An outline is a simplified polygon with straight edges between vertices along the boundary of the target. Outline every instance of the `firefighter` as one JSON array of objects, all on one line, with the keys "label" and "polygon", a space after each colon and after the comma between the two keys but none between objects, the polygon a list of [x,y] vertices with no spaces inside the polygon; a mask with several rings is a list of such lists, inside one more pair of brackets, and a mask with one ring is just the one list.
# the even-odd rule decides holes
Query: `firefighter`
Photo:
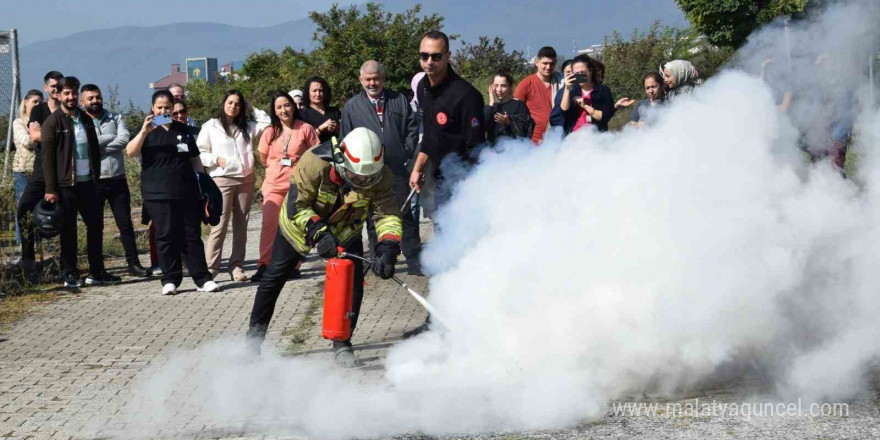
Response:
[{"label": "firefighter", "polygon": [[[363,255],[362,227],[370,210],[379,237],[371,267],[374,273],[383,279],[389,279],[394,275],[395,263],[400,250],[400,238],[402,234],[402,221],[397,210],[392,186],[394,179],[392,172],[384,163],[384,149],[378,136],[369,129],[361,127],[353,130],[338,144],[335,137],[306,152],[297,163],[292,173],[293,179],[290,191],[282,206],[270,264],[257,290],[250,320],[248,338],[257,351],[263,340],[272,316],[278,296],[286,281],[291,270],[313,249],[324,259],[338,256],[337,246],[343,247],[348,254]],[[363,296],[363,263],[358,259],[353,259],[355,270],[351,326],[353,331],[356,325]],[[348,369],[359,365],[349,341],[333,341],[335,363]]]}]

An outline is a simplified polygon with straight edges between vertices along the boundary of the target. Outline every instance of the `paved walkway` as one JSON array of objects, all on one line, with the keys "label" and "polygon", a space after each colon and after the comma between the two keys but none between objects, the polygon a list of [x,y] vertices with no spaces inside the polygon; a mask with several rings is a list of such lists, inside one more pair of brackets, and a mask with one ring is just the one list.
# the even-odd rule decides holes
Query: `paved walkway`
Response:
[{"label": "paved walkway", "polygon": [[[117,416],[130,398],[132,381],[146,366],[166,360],[169,353],[223,338],[244,338],[257,284],[231,282],[227,274],[216,277],[223,290],[215,293],[197,293],[192,279],[185,279],[177,296],[161,296],[161,283],[156,279],[144,281],[126,277],[121,285],[81,289],[80,293],[61,293],[59,299],[14,324],[8,333],[0,335],[0,438],[31,439],[96,438],[79,435],[106,424],[109,430],[120,428]],[[264,348],[284,353],[330,357],[329,342],[320,338],[323,265],[320,260],[310,259],[303,265],[303,279],[288,281],[279,299]],[[372,348],[359,351],[359,357],[367,361],[369,372],[378,371],[388,347],[384,342],[397,340],[403,332],[424,322],[425,314],[417,303],[391,281],[384,281],[370,275],[354,344]],[[252,275],[258,253],[261,213],[254,212],[250,221],[246,270]],[[426,278],[405,276],[405,263],[400,263],[397,270],[419,291],[426,288]]]},{"label": "paved walkway", "polygon": [[[197,347],[224,338],[243,339],[256,286],[248,283],[233,283],[221,276],[221,293],[197,293],[191,280],[185,281],[178,296],[162,297],[158,280],[140,281],[127,278],[122,285],[85,289],[75,294],[61,294],[57,302],[41,307],[0,336],[0,438],[25,439],[69,439],[130,438],[125,413],[137,382],[150,374],[144,370],[163,365],[174,351]],[[614,414],[612,410],[599,420],[565,430],[548,432],[505,433],[477,438],[695,438],[880,438],[877,385],[849,404],[848,417],[768,418],[739,419],[733,418],[671,417]],[[289,355],[316,357],[330,365],[329,343],[320,337],[323,270],[320,261],[310,259],[304,267],[304,278],[288,282],[280,298],[265,347]],[[356,372],[366,382],[381,382],[386,349],[405,331],[421,324],[426,313],[394,283],[371,276],[354,344],[361,346],[357,353],[368,365]],[[184,417],[159,431],[139,433],[154,438],[271,438],[244,428],[233,432],[211,428],[189,418]],[[742,401],[750,395],[749,384],[742,380],[727,387],[693,391],[688,395],[632,396],[633,401],[666,403],[699,397],[703,403],[715,400],[721,402]],[[257,247],[261,213],[253,213],[249,231],[248,271],[252,273]],[[424,291],[427,279],[403,276],[416,290]],[[405,273],[403,262],[397,269]]]}]

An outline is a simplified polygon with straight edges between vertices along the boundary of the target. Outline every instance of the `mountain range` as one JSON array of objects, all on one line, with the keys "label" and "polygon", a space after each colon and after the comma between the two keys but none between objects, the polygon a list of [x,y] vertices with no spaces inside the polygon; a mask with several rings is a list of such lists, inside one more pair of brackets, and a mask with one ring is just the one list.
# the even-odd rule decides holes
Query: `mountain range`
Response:
[{"label": "mountain range", "polygon": [[[309,18],[304,18],[264,27],[246,27],[215,23],[187,22],[145,27],[129,26],[80,32],[66,37],[33,43],[21,48],[22,93],[31,88],[41,88],[42,76],[49,70],[57,70],[103,88],[118,84],[123,105],[130,100],[139,106],[146,107],[151,91],[149,84],[169,74],[173,63],[184,63],[185,58],[214,57],[221,63],[245,60],[248,54],[265,49],[280,51],[286,46],[308,50],[313,47],[312,36],[316,28]],[[595,0],[561,0],[546,4],[523,0],[450,0],[423,6],[422,14],[438,13],[444,17],[444,31],[461,35],[461,40],[472,42],[482,35],[503,37],[508,48],[535,53],[542,45],[553,45],[562,56],[570,57],[574,48],[583,48],[602,42],[603,37],[615,31],[628,35],[636,28],[646,29],[655,19],[669,25],[682,25],[686,21],[672,0],[616,0],[611,2]],[[386,11],[399,12],[412,7],[415,2],[400,0],[381,1]]]}]

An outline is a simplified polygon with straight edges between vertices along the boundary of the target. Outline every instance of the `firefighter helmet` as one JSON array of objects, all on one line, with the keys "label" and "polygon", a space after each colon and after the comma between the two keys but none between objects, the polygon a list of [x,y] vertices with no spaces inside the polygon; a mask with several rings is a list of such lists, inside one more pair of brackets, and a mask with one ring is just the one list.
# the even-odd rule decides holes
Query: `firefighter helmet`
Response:
[{"label": "firefighter helmet", "polygon": [[365,189],[373,186],[381,180],[384,163],[384,148],[378,135],[367,128],[359,127],[347,134],[337,148],[338,152],[335,156],[341,158],[334,161],[334,165],[338,174],[353,187],[359,189]]}]

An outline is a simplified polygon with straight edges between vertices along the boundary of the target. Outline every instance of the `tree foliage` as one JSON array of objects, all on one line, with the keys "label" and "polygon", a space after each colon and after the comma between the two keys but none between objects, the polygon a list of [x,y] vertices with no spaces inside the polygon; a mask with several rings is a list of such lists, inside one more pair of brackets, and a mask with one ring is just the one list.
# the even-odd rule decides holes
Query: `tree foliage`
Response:
[{"label": "tree foliage", "polygon": [[472,81],[489,77],[498,70],[505,70],[516,78],[528,74],[527,62],[522,51],[515,50],[510,52],[506,50],[504,40],[496,36],[492,41],[486,36],[480,36],[478,42],[474,44],[463,42],[462,47],[457,50],[452,59],[458,73],[463,77]]},{"label": "tree foliage", "polygon": [[[693,63],[703,79],[707,78],[715,74],[732,56],[734,51],[730,48],[720,48],[711,44],[693,30],[661,26],[659,22],[655,22],[648,31],[640,32],[636,29],[628,40],[616,32],[605,39],[602,60],[606,67],[605,84],[609,86],[616,98],[625,97],[636,99],[644,98],[642,79],[647,72],[657,72],[663,63],[676,59],[685,59]],[[612,126],[618,126],[628,121],[628,111],[621,111],[612,121]]]},{"label": "tree foliage", "polygon": [[333,91],[333,105],[341,106],[348,98],[362,90],[358,80],[360,66],[365,60],[373,59],[382,63],[387,75],[386,88],[399,91],[407,91],[413,75],[420,70],[417,56],[420,40],[426,32],[442,28],[443,18],[436,14],[426,16],[420,15],[421,6],[417,5],[407,11],[395,14],[384,12],[380,4],[368,3],[361,8],[333,6],[328,12],[310,12],[310,18],[318,26],[313,37],[316,48],[310,52],[298,51],[288,47],[280,52],[266,50],[249,55],[241,69],[231,78],[212,84],[196,81],[187,85],[187,95],[191,116],[201,122],[215,115],[223,95],[229,89],[239,89],[254,106],[267,109],[272,93],[302,88],[309,77],[320,76],[327,80]]},{"label": "tree foliage", "polygon": [[737,48],[743,44],[754,29],[763,24],[768,23],[780,16],[802,13],[813,3],[821,3],[814,0],[675,0],[696,30],[707,36],[709,40],[713,44]]},{"label": "tree foliage", "polygon": [[325,13],[311,12],[310,17],[317,26],[313,39],[317,44],[315,49],[306,57],[302,66],[312,73],[324,77],[331,85],[336,103],[340,104],[362,90],[358,80],[360,66],[365,60],[373,59],[383,63],[387,76],[386,87],[393,90],[408,91],[412,76],[420,70],[417,55],[422,36],[429,31],[442,29],[443,18],[437,14],[420,16],[421,4],[401,13],[394,14],[383,11],[381,5],[368,2],[362,10],[355,6],[344,8],[335,5]]}]

